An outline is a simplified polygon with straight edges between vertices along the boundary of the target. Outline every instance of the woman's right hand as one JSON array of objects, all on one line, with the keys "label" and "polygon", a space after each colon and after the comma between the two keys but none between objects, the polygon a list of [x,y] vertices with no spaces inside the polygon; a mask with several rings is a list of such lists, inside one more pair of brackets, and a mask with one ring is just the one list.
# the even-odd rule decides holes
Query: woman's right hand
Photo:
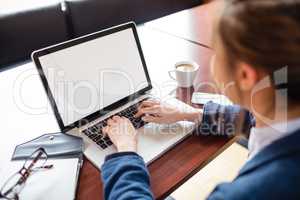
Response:
[{"label": "woman's right hand", "polygon": [[146,100],[141,103],[141,104],[138,109],[138,111],[135,116],[137,118],[142,116],[142,120],[146,122],[150,122],[162,124],[169,124],[184,120],[193,121],[200,119],[200,117],[201,111],[199,111],[191,113],[192,112],[186,113],[181,111],[177,108],[167,104],[164,104],[158,101],[152,100]]}]

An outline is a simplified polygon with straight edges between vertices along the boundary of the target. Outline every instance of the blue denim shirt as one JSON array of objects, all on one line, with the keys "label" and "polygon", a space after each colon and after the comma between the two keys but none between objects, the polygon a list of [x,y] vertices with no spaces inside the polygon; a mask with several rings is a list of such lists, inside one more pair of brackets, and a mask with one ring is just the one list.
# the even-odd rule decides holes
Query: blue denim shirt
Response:
[{"label": "blue denim shirt", "polygon": [[[223,183],[217,186],[213,192],[209,195],[208,200],[230,200],[265,199],[280,200],[284,199],[295,200],[300,200],[300,144],[300,131],[290,135],[290,136],[277,141],[270,145],[259,153],[244,166],[237,177],[230,183]],[[138,199],[142,200],[154,199],[150,189],[149,173],[143,159],[135,153],[131,152],[123,152],[110,155],[106,157],[106,161],[102,167],[102,179],[104,186],[105,200],[134,200]],[[197,131],[198,134],[232,135],[236,132],[243,132],[248,135],[251,128],[254,124],[254,120],[251,114],[237,106],[223,106],[213,103],[209,103],[204,106],[203,120]]]}]

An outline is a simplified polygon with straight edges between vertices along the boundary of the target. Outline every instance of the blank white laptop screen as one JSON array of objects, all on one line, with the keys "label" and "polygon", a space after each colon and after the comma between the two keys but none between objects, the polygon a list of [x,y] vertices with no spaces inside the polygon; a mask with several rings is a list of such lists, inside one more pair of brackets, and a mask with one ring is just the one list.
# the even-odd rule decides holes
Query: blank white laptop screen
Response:
[{"label": "blank white laptop screen", "polygon": [[64,125],[69,125],[118,101],[142,89],[147,87],[148,83],[132,28],[121,31],[92,40],[52,53],[39,57],[39,60],[48,82],[49,87],[57,105],[58,111],[63,121]]}]

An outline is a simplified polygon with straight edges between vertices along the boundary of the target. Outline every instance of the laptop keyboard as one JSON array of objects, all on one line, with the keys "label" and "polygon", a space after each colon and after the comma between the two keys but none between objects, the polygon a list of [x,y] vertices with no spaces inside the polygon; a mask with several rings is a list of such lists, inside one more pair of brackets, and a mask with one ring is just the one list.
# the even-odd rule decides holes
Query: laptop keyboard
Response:
[{"label": "laptop keyboard", "polygon": [[[99,146],[103,149],[105,149],[113,144],[109,138],[108,136],[104,136],[102,132],[102,128],[106,126],[108,118],[82,131],[82,132],[92,140]],[[132,123],[135,128],[137,129],[144,126],[146,123],[141,118],[136,118],[133,116],[137,113],[138,107],[139,106],[141,102],[139,102],[135,104],[116,114],[114,115],[116,115],[128,118]]]}]

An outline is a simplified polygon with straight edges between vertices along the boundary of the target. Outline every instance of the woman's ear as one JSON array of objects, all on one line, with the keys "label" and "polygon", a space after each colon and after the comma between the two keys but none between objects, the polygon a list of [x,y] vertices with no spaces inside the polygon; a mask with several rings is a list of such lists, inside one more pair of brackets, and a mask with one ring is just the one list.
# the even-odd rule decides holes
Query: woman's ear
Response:
[{"label": "woman's ear", "polygon": [[259,77],[258,72],[255,68],[250,65],[247,64],[242,62],[243,63],[239,63],[236,67],[237,68],[236,75],[236,80],[239,87],[241,91],[247,91],[252,90],[252,89],[255,85],[257,82]]}]

